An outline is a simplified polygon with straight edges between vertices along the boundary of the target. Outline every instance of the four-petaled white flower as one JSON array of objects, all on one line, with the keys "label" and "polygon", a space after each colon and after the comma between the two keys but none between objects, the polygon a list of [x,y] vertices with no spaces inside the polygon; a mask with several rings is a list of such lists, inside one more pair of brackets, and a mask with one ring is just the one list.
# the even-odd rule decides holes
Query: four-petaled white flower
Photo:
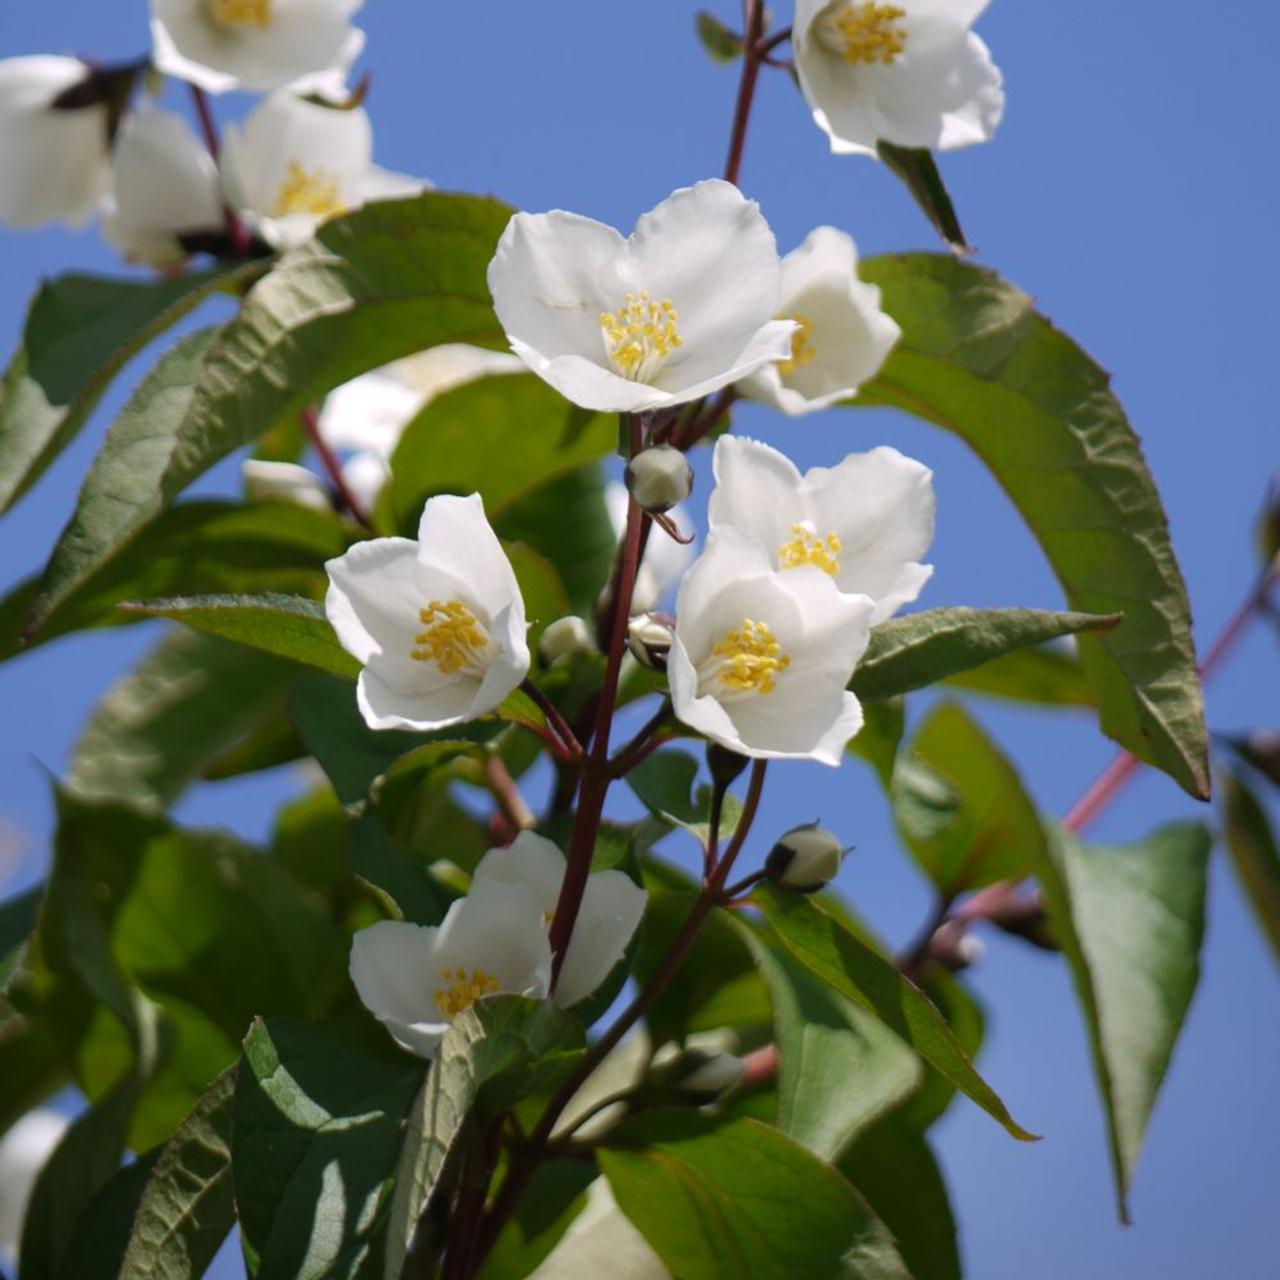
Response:
[{"label": "four-petaled white flower", "polygon": [[711,533],[704,553],[684,577],[677,598],[675,631],[667,669],[675,715],[685,724],[733,751],[757,758],[807,758],[838,766],[845,744],[860,730],[863,716],[859,702],[845,687],[868,642],[874,603],[868,596],[843,594],[829,574],[812,563],[779,572],[764,545],[732,526],[720,526]]},{"label": "four-petaled white flower", "polygon": [[340,642],[363,666],[357,684],[357,702],[367,724],[374,729],[432,730],[472,720],[495,709],[521,682],[530,668],[524,605],[512,567],[486,518],[479,494],[465,498],[443,495],[426,502],[416,541],[404,538],[379,538],[359,543],[325,565],[331,580],[324,606]]},{"label": "four-petaled white flower", "polygon": [[130,260],[161,268],[180,264],[188,255],[178,235],[219,230],[224,221],[216,167],[207,150],[181,116],[173,112],[146,108],[130,115],[122,127],[112,155],[112,186],[104,204],[103,235]]},{"label": "four-petaled white flower", "polygon": [[765,366],[737,385],[740,393],[793,416],[816,411],[852,397],[859,386],[877,373],[900,336],[900,328],[880,307],[880,288],[857,279],[857,250],[851,237],[833,227],[819,227],[782,260],[779,316],[797,322],[788,359]]},{"label": "four-petaled white flower", "polygon": [[323,220],[373,200],[414,194],[426,187],[424,182],[380,169],[372,163],[372,131],[367,114],[361,107],[333,108],[282,91],[268,96],[242,123],[227,126],[221,154],[222,181],[228,201],[266,242],[276,248],[292,247],[308,239]]},{"label": "four-petaled white flower", "polygon": [[935,507],[931,470],[888,446],[849,455],[834,468],[816,467],[802,475],[788,457],[769,446],[751,439],[723,436],[717,443],[713,461],[716,484],[709,502],[709,524],[713,531],[728,526],[746,533],[762,545],[776,568],[789,572],[812,565],[830,576],[841,592],[870,597],[875,603],[871,623],[881,622],[918,596],[933,568],[918,562],[934,538]]},{"label": "four-petaled white flower", "polygon": [[330,448],[352,452],[343,467],[344,480],[365,506],[372,506],[389,474],[389,460],[407,424],[437,396],[483,377],[525,372],[524,363],[511,353],[488,350],[465,344],[444,344],[396,361],[353,379],[329,393],[319,417],[319,431]]},{"label": "four-petaled white flower", "polygon": [[90,69],[77,58],[39,55],[0,59],[0,221],[19,228],[59,221],[79,226],[96,211],[108,183],[108,112],[104,103],[75,107],[54,107],[55,101],[87,80]]},{"label": "four-petaled white flower", "polygon": [[497,314],[514,351],[540,376],[574,403],[592,410],[615,412],[655,410],[692,401],[740,379],[766,363],[788,357],[793,324],[775,319],[779,294],[779,264],[774,237],[758,208],[729,183],[713,180],[678,190],[639,220],[629,239],[605,224],[566,211],[514,215],[503,234],[487,275]]},{"label": "four-petaled white flower", "polygon": [[[404,1048],[430,1058],[451,1021],[479,998],[501,992],[548,999],[552,972],[549,928],[567,863],[556,844],[532,832],[522,832],[509,847],[490,850],[477,866],[468,895],[453,904],[438,928],[384,921],[354,935],[350,971],[360,998]],[[646,893],[619,870],[591,874],[554,992],[550,997],[561,1007],[569,1008],[592,994],[622,958],[644,912]]]},{"label": "four-petaled white flower", "polygon": [[290,85],[300,92],[337,89],[363,46],[364,36],[350,21],[363,0],[151,0],[154,63],[160,71],[215,93],[233,90],[270,91]]},{"label": "four-petaled white flower", "polygon": [[797,76],[816,123],[828,135],[833,153],[875,155],[878,140],[913,148],[953,149],[991,139],[1005,107],[1001,76],[982,40],[969,30],[989,0],[899,0],[895,4],[864,0],[797,0],[793,37]]}]

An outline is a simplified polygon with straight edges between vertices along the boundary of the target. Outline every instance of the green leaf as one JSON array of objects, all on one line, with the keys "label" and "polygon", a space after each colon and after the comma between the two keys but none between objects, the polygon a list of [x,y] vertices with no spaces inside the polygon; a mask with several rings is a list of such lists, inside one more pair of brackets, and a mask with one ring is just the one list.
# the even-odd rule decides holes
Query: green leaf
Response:
[{"label": "green leaf", "polygon": [[1199,977],[1199,950],[1203,938],[1207,859],[1212,837],[1202,824],[1184,823],[1167,825],[1138,843],[1120,847],[1086,846],[1064,831],[1057,835],[1052,852],[1037,870],[1049,919],[1067,959],[1086,1022],[1099,1089],[1104,1103],[1121,1221],[1128,1222],[1127,1192],[1146,1126]]},{"label": "green leaf", "polygon": [[[240,506],[220,501],[197,501],[171,508],[95,571],[48,616],[38,632],[26,641],[28,649],[78,629],[136,623],[145,619],[116,609],[117,604],[132,599],[192,593],[283,591],[311,595],[322,595],[327,581],[323,569],[324,560],[342,554],[351,541],[352,531],[334,515],[284,503]],[[24,649],[21,633],[39,584],[31,578],[15,587],[0,604],[0,659],[8,659]]]},{"label": "green leaf", "polygon": [[696,758],[686,751],[671,749],[653,753],[626,775],[626,783],[652,814],[669,822],[693,823],[705,816],[693,799],[693,788],[700,766]]},{"label": "green leaf", "polygon": [[541,1162],[532,1176],[511,1219],[498,1237],[479,1274],[481,1280],[524,1280],[547,1256],[563,1236],[584,1205],[586,1191],[597,1172],[589,1161],[552,1159]]},{"label": "green leaf", "polygon": [[673,1274],[684,1280],[855,1280],[911,1280],[889,1234],[844,1177],[777,1130],[748,1118],[718,1119],[691,1109],[649,1112],[612,1130],[597,1157],[619,1205]]},{"label": "green leaf", "polygon": [[704,49],[714,62],[729,63],[742,56],[743,48],[743,39],[724,25],[721,21],[708,11],[701,10],[696,14],[695,23],[698,38]]},{"label": "green leaf", "polygon": [[581,1052],[585,1042],[581,1022],[548,1002],[513,996],[495,996],[478,1001],[453,1021],[440,1045],[427,1078],[413,1105],[397,1175],[387,1240],[384,1280],[399,1280],[420,1214],[438,1185],[447,1160],[472,1116],[482,1121],[558,1079]]},{"label": "green leaf", "polygon": [[258,1021],[246,1037],[235,1088],[232,1139],[232,1175],[247,1269],[258,1280],[293,1280],[297,1277],[372,1277],[380,1274],[383,1232],[404,1119],[421,1074],[407,1059],[397,1062],[370,1057],[303,1025],[286,1020]]},{"label": "green leaf", "polygon": [[914,1092],[923,1080],[922,1066],[914,1053],[876,1017],[825,985],[773,944],[743,929],[760,972],[767,982],[772,997],[775,1040],[779,1054],[777,1128],[821,1158],[831,1161],[876,1118]]},{"label": "green leaf", "polygon": [[835,991],[875,1014],[925,1060],[1020,1140],[1036,1140],[1013,1120],[1002,1102],[980,1076],[940,1013],[919,988],[904,977],[896,967],[807,898],[763,885],[751,897],[791,954]]},{"label": "green leaf", "polygon": [[956,1226],[942,1172],[926,1138],[893,1114],[862,1134],[837,1166],[864,1197],[895,1238],[913,1280],[961,1280],[962,1271],[956,1236]]},{"label": "green leaf", "polygon": [[350,825],[349,838],[351,871],[391,901],[402,919],[417,924],[438,925],[447,910],[449,898],[422,866],[400,850],[374,813],[368,811]]},{"label": "green leaf", "polygon": [[126,603],[124,609],[150,617],[168,617],[196,630],[353,680],[360,672],[360,664],[342,648],[320,602],[303,597],[271,594],[262,596],[226,595],[180,597]]},{"label": "green leaf", "polygon": [[[920,985],[943,1016],[968,1058],[975,1063],[985,1038],[986,1020],[984,1011],[971,989],[955,975],[937,966],[929,966],[920,977]],[[922,1088],[901,1110],[904,1121],[921,1133],[929,1129],[949,1107],[957,1092],[955,1084],[933,1068],[929,1068]]]},{"label": "green leaf", "polygon": [[904,184],[920,209],[945,242],[957,253],[964,255],[973,253],[973,247],[967,241],[933,155],[927,148],[901,147],[880,139],[877,143],[877,153],[880,159]]},{"label": "green leaf", "polygon": [[884,787],[889,788],[905,727],[905,700],[901,696],[890,699],[869,701],[863,704],[864,723],[857,735],[848,745],[849,750],[872,765]]},{"label": "green leaf", "polygon": [[1040,542],[1073,608],[1101,615],[1124,613],[1124,622],[1112,631],[1080,637],[1081,661],[1097,697],[1104,731],[1122,746],[1164,771],[1198,799],[1209,796],[1207,745],[1185,587],[1170,543],[1165,515],[1138,443],[1102,369],[1033,310],[1029,297],[989,271],[942,256],[904,255],[864,261],[861,274],[882,288],[884,306],[905,333],[880,375],[862,387],[853,405],[893,405],[960,435],[987,464]]},{"label": "green leaf", "polygon": [[888,620],[873,629],[867,652],[855,670],[849,688],[862,699],[886,698],[922,688],[1011,652],[1065,635],[1113,628],[1119,618],[1024,609],[994,609],[940,608]]},{"label": "green leaf", "polygon": [[1052,646],[1038,646],[1011,652],[973,668],[947,677],[944,682],[953,687],[1006,699],[1046,706],[1095,708],[1096,701],[1079,661],[1075,657]]},{"label": "green leaf", "polygon": [[283,701],[279,709],[235,743],[206,763],[201,770],[200,776],[203,781],[221,781],[269,769],[296,761],[307,753],[289,719]]},{"label": "green leaf", "polygon": [[1229,773],[1220,778],[1219,795],[1225,841],[1238,877],[1261,928],[1280,960],[1280,853],[1265,810],[1239,773]]},{"label": "green leaf", "polygon": [[148,1152],[117,1169],[95,1194],[77,1221],[60,1265],[59,1275],[67,1280],[119,1280],[122,1260],[127,1246],[132,1221],[142,1197],[156,1153]]},{"label": "green leaf", "polygon": [[44,894],[43,886],[36,885],[0,903],[0,993],[4,990],[16,965],[23,946],[35,927]]},{"label": "green leaf", "polygon": [[583,426],[579,411],[534,374],[492,376],[466,384],[433,398],[404,431],[391,458],[389,496],[397,528],[415,530],[426,498],[438,493],[481,494],[489,521],[498,523],[511,506],[535,493],[545,482],[574,473],[612,452],[616,438],[616,420],[610,415],[594,414]]},{"label": "green leaf", "polygon": [[168,504],[160,482],[191,400],[192,391],[216,331],[205,328],[185,336],[152,367],[112,425],[83,482],[73,514],[58,539],[44,571],[24,629],[27,636],[40,629],[44,621]]},{"label": "green leaf", "polygon": [[22,344],[0,382],[0,513],[6,510],[31,486],[80,430],[117,373],[134,354],[216,291],[237,293],[264,270],[257,263],[146,282],[70,274],[43,284],[28,313]]},{"label": "green leaf", "polygon": [[903,839],[944,900],[1000,880],[1022,878],[1044,856],[1048,846],[1040,819],[1014,768],[960,704],[943,702],[934,708],[918,730],[908,752],[899,757],[892,784],[894,816]]},{"label": "green leaf", "polygon": [[205,636],[175,630],[162,638],[157,646],[98,703],[73,749],[64,786],[85,799],[117,799],[161,811],[174,802],[210,761],[282,704],[281,689],[294,670],[290,664]]},{"label": "green leaf", "polygon": [[230,1146],[235,1073],[231,1068],[215,1079],[155,1160],[132,1223],[119,1275],[120,1280],[185,1280],[203,1275],[236,1220],[232,1183]]}]

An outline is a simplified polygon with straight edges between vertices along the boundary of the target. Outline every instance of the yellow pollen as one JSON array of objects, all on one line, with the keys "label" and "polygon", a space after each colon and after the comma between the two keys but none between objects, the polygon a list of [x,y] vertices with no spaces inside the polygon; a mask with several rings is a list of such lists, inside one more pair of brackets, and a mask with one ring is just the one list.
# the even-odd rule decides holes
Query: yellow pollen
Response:
[{"label": "yellow pollen", "polygon": [[625,378],[635,381],[646,381],[654,375],[671,352],[682,345],[677,326],[677,312],[670,300],[652,301],[646,291],[638,294],[628,292],[625,296],[625,305],[616,312],[600,314],[600,322],[609,358],[615,369]]},{"label": "yellow pollen", "polygon": [[425,630],[414,637],[415,648],[411,650],[410,657],[415,661],[434,662],[443,674],[453,674],[463,669],[484,650],[488,642],[488,636],[470,608],[461,601],[451,600],[446,602],[432,601],[418,613]]},{"label": "yellow pollen", "polygon": [[473,968],[468,976],[466,969],[461,967],[456,969],[443,969],[441,977],[448,986],[435,990],[434,1001],[441,1014],[450,1019],[455,1018],[482,997],[500,991],[500,983],[496,978],[479,968]]},{"label": "yellow pollen", "polygon": [[790,358],[779,362],[778,367],[780,372],[785,375],[791,374],[796,367],[810,364],[815,359],[816,353],[810,341],[814,323],[809,317],[802,315],[782,317],[795,321],[798,326],[792,336]]},{"label": "yellow pollen", "polygon": [[886,66],[891,65],[904,49],[907,37],[906,28],[892,25],[905,16],[905,10],[897,5],[881,3],[849,3],[830,18],[843,42],[843,58],[851,65],[879,63]]},{"label": "yellow pollen", "polygon": [[779,548],[778,554],[780,569],[791,569],[806,565],[813,565],[833,577],[839,573],[840,567],[838,556],[842,549],[841,540],[835,532],[828,533],[825,538],[817,536],[813,523],[806,521],[792,525],[793,538]]},{"label": "yellow pollen", "polygon": [[790,657],[784,654],[767,624],[744,618],[740,628],[729,632],[712,648],[712,655],[725,660],[716,673],[723,686],[735,692],[769,694],[776,688],[775,676],[790,667]]},{"label": "yellow pollen", "polygon": [[212,0],[211,12],[215,21],[225,26],[250,26],[265,28],[271,25],[271,0]]},{"label": "yellow pollen", "polygon": [[272,217],[281,217],[293,214],[305,214],[324,217],[341,212],[345,208],[338,179],[320,170],[308,171],[296,161],[291,160],[271,211]]}]

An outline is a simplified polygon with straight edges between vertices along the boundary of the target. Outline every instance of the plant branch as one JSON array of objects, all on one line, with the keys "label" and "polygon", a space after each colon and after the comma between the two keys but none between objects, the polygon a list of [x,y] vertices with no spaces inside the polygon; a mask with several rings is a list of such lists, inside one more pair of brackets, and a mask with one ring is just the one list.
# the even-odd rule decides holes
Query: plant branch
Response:
[{"label": "plant branch", "polygon": [[656,711],[627,744],[618,751],[609,762],[610,775],[615,778],[621,778],[651,753],[663,741],[657,736],[666,724],[671,714],[672,706],[670,698],[666,696]]},{"label": "plant branch", "polygon": [[374,532],[373,524],[363,505],[350,488],[343,474],[340,462],[319,431],[317,409],[313,406],[309,406],[302,411],[300,416],[305,435],[320,461],[343,506],[352,518],[370,532]]},{"label": "plant branch", "polygon": [[748,0],[746,28],[744,35],[742,71],[735,108],[724,175],[725,180],[736,185],[738,181],[748,125],[760,66],[759,44],[762,36],[765,16],[763,0]]},{"label": "plant branch", "polygon": [[580,761],[583,755],[583,748],[572,728],[556,706],[532,680],[527,678],[520,687],[543,713],[550,727],[560,741],[567,755],[575,762]]},{"label": "plant branch", "polygon": [[[191,84],[192,101],[206,147],[215,165],[219,164],[221,147],[216,123],[206,91],[198,85]],[[233,256],[242,258],[248,254],[251,241],[243,222],[234,208],[224,198],[223,203],[224,221]]]},{"label": "plant branch", "polygon": [[536,818],[523,796],[500,755],[493,753],[488,756],[484,766],[484,783],[507,821],[516,833],[534,828],[537,824]]}]

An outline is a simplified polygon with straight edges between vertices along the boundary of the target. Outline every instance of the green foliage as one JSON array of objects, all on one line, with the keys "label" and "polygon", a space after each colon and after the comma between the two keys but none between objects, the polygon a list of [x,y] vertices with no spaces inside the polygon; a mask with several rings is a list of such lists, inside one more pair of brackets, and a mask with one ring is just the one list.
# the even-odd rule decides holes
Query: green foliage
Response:
[{"label": "green foliage", "polygon": [[1095,699],[1080,664],[1076,658],[1052,646],[1038,646],[1011,652],[970,669],[947,677],[943,682],[950,686],[1014,701],[1053,707],[1095,708]]},{"label": "green foliage", "polygon": [[144,282],[71,273],[44,283],[31,306],[20,347],[0,382],[0,513],[5,512],[31,486],[78,433],[121,367],[148,343],[216,292],[238,293],[263,271],[259,264],[244,264],[234,267]]},{"label": "green foliage", "polygon": [[1239,880],[1259,925],[1280,960],[1280,851],[1265,810],[1242,775],[1234,772],[1222,776],[1219,781],[1219,793],[1225,842]]},{"label": "green foliage", "polygon": [[882,287],[884,308],[902,325],[903,337],[883,369],[852,405],[892,404],[962,437],[991,469],[1041,544],[1073,608],[1101,615],[1124,614],[1124,621],[1112,631],[1079,637],[1081,660],[1097,698],[1104,732],[1140,758],[1162,769],[1196,798],[1209,796],[1207,745],[1185,587],[1171,547],[1164,512],[1133,432],[1100,367],[1033,310],[1029,297],[991,272],[944,257],[902,254],[865,261],[860,273]]},{"label": "green foliage", "polygon": [[1038,871],[1049,919],[1068,961],[1086,1021],[1097,1079],[1104,1103],[1121,1220],[1128,1221],[1127,1192],[1149,1117],[1199,978],[1199,948],[1203,937],[1207,860],[1212,839],[1203,824],[1168,824],[1137,844],[1119,847],[1088,847],[1063,831],[1056,836],[1050,858],[1043,860]]},{"label": "green foliage", "polygon": [[479,1001],[454,1020],[444,1038],[412,1108],[398,1172],[387,1238],[385,1280],[398,1278],[423,1208],[435,1191],[467,1125],[481,1125],[528,1094],[555,1088],[580,1057],[585,1038],[579,1021],[550,1004],[512,996],[496,996]]},{"label": "green foliage", "polygon": [[1012,1119],[1002,1101],[978,1074],[941,1014],[925,995],[889,961],[804,896],[766,886],[756,889],[752,898],[791,955],[836,992],[874,1014],[931,1065],[1020,1140],[1035,1139]]},{"label": "green foliage", "polygon": [[699,10],[695,18],[695,28],[700,43],[712,60],[721,63],[731,63],[742,56],[742,39],[726,27],[721,21],[708,11]]},{"label": "green foliage", "polygon": [[125,607],[144,616],[171,618],[193,629],[353,680],[358,674],[361,665],[342,648],[326,616],[323,605],[303,597],[274,594],[261,596],[221,595],[184,597],[136,602]]},{"label": "green foliage", "polygon": [[612,1130],[598,1159],[620,1206],[673,1274],[687,1280],[832,1280],[911,1280],[888,1232],[853,1189],[835,1170],[776,1130],[750,1119],[717,1119],[686,1109],[649,1113]]},{"label": "green foliage", "polygon": [[880,139],[876,148],[879,159],[902,181],[922,212],[942,238],[954,252],[964,255],[974,252],[962,229],[952,201],[931,152],[926,148],[901,147]]},{"label": "green foliage", "polygon": [[918,689],[1030,646],[1070,634],[1111,629],[1119,618],[1022,609],[978,610],[963,608],[941,608],[892,619],[873,628],[868,649],[855,671],[849,687],[861,698],[886,698]]},{"label": "green foliage", "polygon": [[234,1093],[231,1168],[246,1265],[254,1280],[291,1280],[300,1275],[370,1279],[382,1275],[382,1237],[401,1138],[402,1119],[421,1077],[410,1059],[400,1061],[376,1059],[300,1024],[288,1020],[256,1021],[247,1035]]}]

